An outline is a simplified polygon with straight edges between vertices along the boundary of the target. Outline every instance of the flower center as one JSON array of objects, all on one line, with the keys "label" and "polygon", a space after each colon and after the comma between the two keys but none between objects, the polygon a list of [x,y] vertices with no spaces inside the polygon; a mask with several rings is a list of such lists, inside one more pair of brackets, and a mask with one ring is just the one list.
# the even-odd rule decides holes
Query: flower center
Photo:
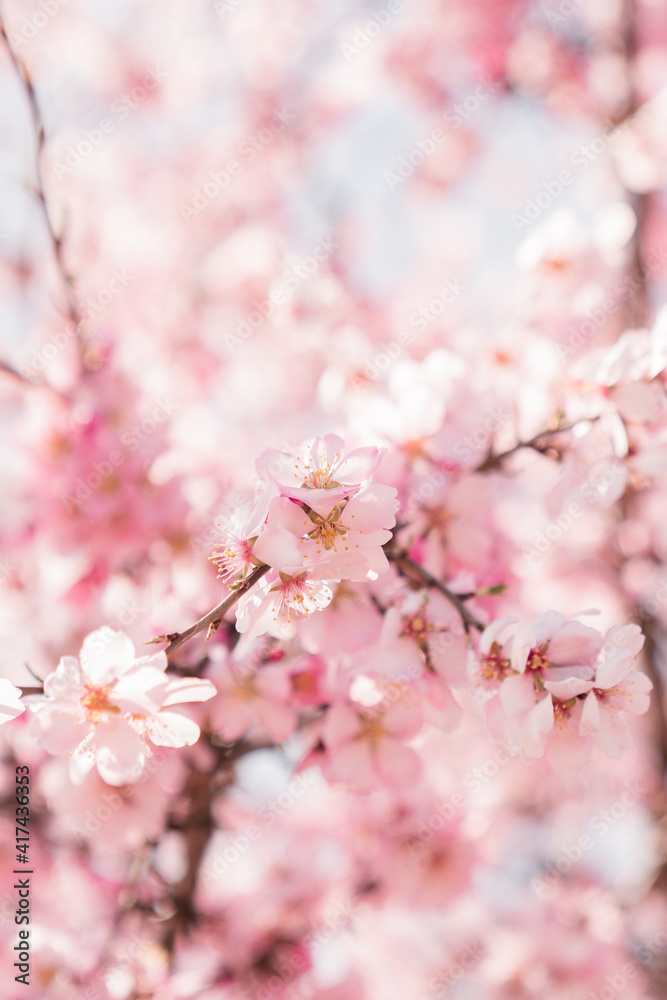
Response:
[{"label": "flower center", "polygon": [[328,462],[315,468],[308,465],[305,466],[306,475],[302,484],[302,488],[307,488],[322,489],[326,488],[331,477],[332,468]]},{"label": "flower center", "polygon": [[571,714],[571,711],[576,702],[576,697],[565,702],[553,699],[554,723],[555,728],[560,729],[564,729]]},{"label": "flower center", "polygon": [[80,700],[80,704],[85,711],[88,721],[98,723],[103,713],[117,714],[121,711],[119,707],[110,703],[109,698],[111,692],[111,688],[108,684],[102,687],[96,687],[92,685],[86,685]]},{"label": "flower center", "polygon": [[315,529],[307,534],[313,540],[321,542],[325,550],[335,549],[336,541],[347,533],[348,528],[341,524],[336,522],[340,513],[336,507],[328,519],[318,519]]},{"label": "flower center", "polygon": [[236,697],[245,702],[250,702],[256,699],[258,695],[256,687],[254,675],[249,675],[242,678],[237,682],[235,693]]},{"label": "flower center", "polygon": [[215,547],[222,550],[214,553],[209,558],[218,566],[218,579],[222,579],[228,584],[234,577],[238,581],[243,579],[249,567],[253,564],[252,547],[256,538],[242,539],[231,535],[224,538],[221,543],[216,543]]},{"label": "flower center", "polygon": [[377,743],[385,734],[385,730],[380,716],[361,716],[361,722],[362,726],[361,739],[367,741],[373,749]]},{"label": "flower center", "polygon": [[314,695],[317,691],[317,678],[312,672],[308,671],[293,673],[291,678],[293,691],[297,694],[307,696]]},{"label": "flower center", "polygon": [[547,668],[551,667],[551,663],[546,655],[547,643],[545,643],[536,649],[531,649],[527,659],[526,669],[536,672],[541,672]]},{"label": "flower center", "polygon": [[510,665],[510,661],[506,658],[502,657],[500,647],[497,643],[494,642],[489,653],[483,656],[481,664],[481,676],[483,681],[488,685],[492,686],[499,683],[513,672]]}]

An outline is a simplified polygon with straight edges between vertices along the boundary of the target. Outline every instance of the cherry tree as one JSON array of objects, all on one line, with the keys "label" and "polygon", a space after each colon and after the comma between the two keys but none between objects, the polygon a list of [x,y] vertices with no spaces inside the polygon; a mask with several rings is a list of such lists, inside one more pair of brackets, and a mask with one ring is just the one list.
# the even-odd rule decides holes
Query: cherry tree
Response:
[{"label": "cherry tree", "polygon": [[323,2],[246,0],[100,5],[5,0],[0,23],[4,171],[0,188],[0,272],[4,294],[0,379],[5,471],[0,572],[5,640],[0,692],[3,799],[1,953],[8,996],[76,1000],[343,1000],[485,996],[495,1000],[661,998],[667,982],[667,906],[664,843],[667,718],[665,714],[667,415],[666,19],[664,1],[425,0],[341,9]]}]

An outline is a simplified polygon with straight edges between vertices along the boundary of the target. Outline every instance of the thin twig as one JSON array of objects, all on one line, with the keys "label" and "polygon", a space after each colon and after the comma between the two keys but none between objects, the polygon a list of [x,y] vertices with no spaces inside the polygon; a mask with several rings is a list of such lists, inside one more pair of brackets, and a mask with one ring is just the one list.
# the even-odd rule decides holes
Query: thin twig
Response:
[{"label": "thin twig", "polygon": [[211,626],[212,630],[208,633],[207,638],[217,629],[227,611],[231,609],[241,596],[247,592],[251,587],[269,571],[270,567],[266,564],[255,569],[246,579],[241,586],[230,594],[218,605],[184,632],[161,635],[150,640],[144,644],[167,642],[169,644],[164,651],[167,655],[173,652],[200,632]]},{"label": "thin twig", "polygon": [[35,191],[42,210],[52,246],[57,267],[61,277],[66,301],[66,313],[70,320],[74,324],[80,344],[83,344],[78,330],[81,320],[81,315],[74,290],[72,278],[65,265],[63,235],[56,232],[49,211],[43,179],[42,166],[42,155],[45,144],[45,131],[39,102],[28,70],[20,56],[15,52],[10,41],[3,21],[0,16],[0,36],[4,41],[10,58],[28,101],[36,139],[35,161],[37,184]]},{"label": "thin twig", "polygon": [[509,449],[496,455],[491,454],[473,471],[478,472],[485,472],[498,467],[505,459],[523,448],[532,448],[540,452],[547,450],[539,447],[537,443],[552,436],[572,429],[582,423],[593,423],[600,419],[599,414],[594,416],[580,419],[568,424],[544,431],[525,441],[520,441]]},{"label": "thin twig", "polygon": [[404,554],[397,554],[385,550],[388,560],[394,563],[400,572],[422,583],[426,586],[436,589],[445,596],[460,614],[466,633],[473,627],[481,632],[485,627],[465,606],[460,596],[456,594],[424,568]]},{"label": "thin twig", "polygon": [[661,646],[658,634],[660,630],[659,624],[655,618],[644,616],[640,610],[638,615],[645,637],[645,643],[644,650],[647,673],[653,683],[654,691],[652,702],[652,709],[656,717],[658,736],[658,743],[663,775],[667,770],[667,719],[665,715],[665,685],[660,664],[661,654]]}]

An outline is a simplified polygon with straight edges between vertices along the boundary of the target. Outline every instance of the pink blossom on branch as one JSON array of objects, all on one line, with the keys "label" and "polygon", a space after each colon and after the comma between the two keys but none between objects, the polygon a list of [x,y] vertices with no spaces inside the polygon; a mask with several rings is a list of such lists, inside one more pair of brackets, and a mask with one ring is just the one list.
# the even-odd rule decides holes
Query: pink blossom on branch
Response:
[{"label": "pink blossom on branch", "polygon": [[170,747],[190,746],[199,739],[199,727],[193,720],[171,709],[181,704],[206,701],[214,696],[216,690],[210,681],[193,678],[171,678],[165,674],[167,659],[163,652],[137,659],[133,644],[125,634],[105,626],[88,635],[83,642],[79,660],[70,656],[63,657],[58,666],[44,681],[44,695],[29,695],[29,706],[34,715],[31,731],[38,743],[51,754],[71,754],[71,774],[74,781],[96,766],[101,777],[110,784],[118,785],[138,780],[146,761],[152,754],[151,745]]},{"label": "pink blossom on branch", "polygon": [[531,623],[523,625],[504,620],[496,621],[486,628],[480,639],[479,660],[474,675],[483,688],[498,695],[486,704],[487,719],[494,734],[523,749],[529,758],[540,757],[545,753],[558,770],[572,770],[589,760],[594,742],[610,756],[616,757],[634,745],[624,713],[642,714],[648,710],[651,681],[645,674],[633,670],[634,661],[645,641],[638,625],[613,626],[605,634],[552,610]]},{"label": "pink blossom on branch", "polygon": [[263,481],[275,484],[284,496],[302,501],[321,516],[326,516],[337,503],[359,490],[377,468],[385,451],[376,447],[359,448],[346,454],[344,441],[336,435],[330,434],[322,438],[317,438],[309,445],[304,446],[294,453],[282,452],[271,449],[264,452],[257,461],[257,470]]}]

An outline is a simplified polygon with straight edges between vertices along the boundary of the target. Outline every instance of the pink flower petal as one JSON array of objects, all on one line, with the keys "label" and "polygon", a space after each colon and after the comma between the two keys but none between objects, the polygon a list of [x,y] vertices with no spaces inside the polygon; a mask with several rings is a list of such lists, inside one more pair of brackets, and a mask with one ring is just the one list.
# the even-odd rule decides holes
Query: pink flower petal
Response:
[{"label": "pink flower petal", "polygon": [[250,730],[254,723],[253,714],[248,703],[234,697],[224,697],[215,705],[214,718],[214,725],[221,739],[225,742],[232,742],[242,737]]},{"label": "pink flower petal", "polygon": [[96,728],[94,743],[94,750],[98,773],[108,783],[116,786],[138,780],[145,758],[145,750],[141,738],[128,724],[117,718],[100,724]]},{"label": "pink flower petal", "polygon": [[371,789],[377,785],[377,775],[368,746],[364,741],[357,740],[345,744],[338,749],[327,759],[325,768],[328,778],[365,789]]},{"label": "pink flower petal", "polygon": [[265,666],[258,670],[255,676],[255,687],[261,696],[271,701],[282,702],[288,701],[290,696],[291,686],[289,677],[281,667],[277,666]]},{"label": "pink flower petal", "polygon": [[192,746],[200,737],[200,728],[194,721],[179,713],[162,711],[153,716],[146,719],[146,731],[152,742],[159,746],[175,747]]},{"label": "pink flower petal", "polygon": [[162,707],[191,702],[205,702],[216,695],[216,689],[210,680],[195,678],[172,679],[167,686],[164,698],[162,702]]},{"label": "pink flower petal", "polygon": [[50,699],[72,699],[77,695],[82,683],[82,674],[78,660],[70,656],[63,656],[60,661],[55,671],[46,677],[44,684],[44,694]]},{"label": "pink flower petal", "polygon": [[555,681],[544,681],[544,688],[560,701],[566,701],[581,694],[588,692],[592,689],[593,685],[592,681],[587,681],[577,677],[570,677]]},{"label": "pink flower petal", "polygon": [[361,721],[358,713],[346,705],[334,705],[326,712],[323,725],[323,738],[328,748],[336,750],[355,738],[361,731]]},{"label": "pink flower petal", "polygon": [[80,654],[81,669],[86,679],[96,685],[103,685],[120,676],[133,667],[135,658],[134,646],[128,636],[123,633],[105,626],[89,634],[84,640]]},{"label": "pink flower petal", "polygon": [[506,712],[513,716],[530,711],[535,703],[535,693],[532,676],[524,674],[520,674],[505,678],[502,682],[499,691],[501,702]]},{"label": "pink flower petal", "polygon": [[590,735],[597,732],[600,728],[600,712],[599,703],[597,697],[592,690],[587,696],[585,700],[580,722],[580,732],[582,736]]},{"label": "pink flower petal", "polygon": [[[343,484],[359,484],[371,476],[378,466],[386,450],[375,447],[364,447],[351,451],[335,468],[335,479]],[[341,450],[341,445],[337,445],[337,450]],[[329,454],[333,453],[329,448]]]},{"label": "pink flower petal", "polygon": [[277,742],[283,742],[294,732],[296,725],[296,715],[293,709],[285,705],[281,705],[274,702],[262,699],[258,699],[254,704],[255,711],[259,721],[269,737]]},{"label": "pink flower petal", "polygon": [[536,644],[534,635],[530,625],[522,624],[517,627],[511,641],[511,665],[513,670],[520,673],[525,672],[528,655],[530,651]]},{"label": "pink flower petal", "polygon": [[579,736],[568,727],[554,729],[547,738],[546,751],[547,757],[556,771],[563,774],[571,774],[587,764],[591,756],[593,744],[589,738],[583,738]]},{"label": "pink flower petal", "polygon": [[624,711],[639,715],[643,714],[648,711],[650,704],[650,695],[653,685],[647,675],[641,672],[632,672],[615,687],[608,690],[604,700],[606,704],[619,711]]},{"label": "pink flower petal", "polygon": [[593,737],[596,743],[604,753],[615,759],[620,758],[623,752],[632,749],[634,742],[631,731],[622,715],[602,706],[600,714],[600,727]]},{"label": "pink flower petal", "polygon": [[416,784],[420,779],[422,768],[420,759],[416,751],[393,739],[385,738],[379,740],[374,757],[376,769],[383,782],[395,789],[404,788]]},{"label": "pink flower petal", "polygon": [[549,641],[548,657],[555,665],[576,664],[587,665],[593,663],[602,645],[602,637],[599,631],[575,621],[567,621],[554,637]]},{"label": "pink flower petal", "polygon": [[51,754],[58,754],[72,752],[83,740],[90,731],[92,727],[89,722],[80,722],[72,713],[56,711],[47,705],[36,714],[31,725],[31,733],[40,745]]}]

